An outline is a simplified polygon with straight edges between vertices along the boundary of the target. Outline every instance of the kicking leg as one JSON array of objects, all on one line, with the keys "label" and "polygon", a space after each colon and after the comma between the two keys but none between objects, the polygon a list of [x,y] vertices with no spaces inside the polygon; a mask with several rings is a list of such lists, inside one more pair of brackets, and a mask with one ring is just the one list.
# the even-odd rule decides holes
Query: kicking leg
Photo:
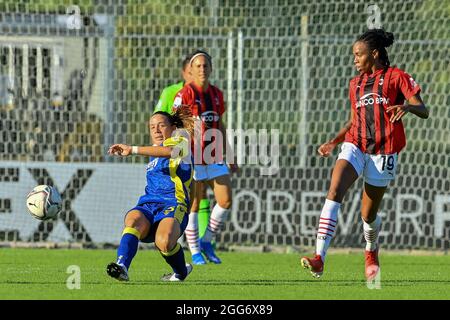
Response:
[{"label": "kicking leg", "polygon": [[337,161],[333,171],[330,187],[320,217],[316,243],[316,254],[314,258],[303,257],[301,261],[302,267],[309,269],[314,277],[320,277],[323,272],[323,265],[325,261],[326,254],[331,241],[334,236],[337,225],[338,217],[338,213],[343,199],[347,191],[356,180],[358,175],[352,164],[346,160],[341,159]]},{"label": "kicking leg", "polygon": [[381,219],[377,214],[378,210],[387,187],[378,187],[365,183],[362,201],[361,212],[361,216],[363,221],[364,237],[366,241],[365,258],[365,272],[366,276],[369,280],[374,278],[379,270],[378,249],[378,237],[381,226]]},{"label": "kicking leg", "polygon": [[139,241],[147,236],[150,227],[150,223],[141,211],[137,210],[132,210],[126,215],[125,222],[125,226],[117,253],[117,261],[114,263],[110,263],[107,267],[107,274],[120,281],[128,281],[128,273],[132,260],[137,252]]}]

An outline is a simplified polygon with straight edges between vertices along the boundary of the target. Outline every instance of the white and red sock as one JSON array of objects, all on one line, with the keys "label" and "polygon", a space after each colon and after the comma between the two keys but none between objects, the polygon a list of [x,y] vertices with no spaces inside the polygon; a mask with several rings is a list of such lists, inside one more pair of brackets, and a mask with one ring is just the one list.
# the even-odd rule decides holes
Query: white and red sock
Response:
[{"label": "white and red sock", "polygon": [[335,234],[338,218],[338,214],[341,204],[332,200],[326,199],[325,203],[322,210],[320,217],[319,226],[317,233],[316,248],[316,254],[321,256],[323,262],[325,261],[325,257],[329,246],[332,239]]},{"label": "white and red sock", "polygon": [[363,218],[363,223],[364,237],[366,241],[366,250],[369,251],[373,251],[377,249],[378,245],[378,237],[381,226],[381,218],[377,215],[376,219],[372,222],[368,224]]},{"label": "white and red sock", "polygon": [[190,211],[188,224],[185,230],[186,239],[188,243],[189,248],[192,255],[199,253],[200,253],[199,233],[198,226],[198,212],[191,212]]},{"label": "white and red sock", "polygon": [[228,213],[230,210],[229,209],[225,209],[216,204],[212,210],[208,226],[202,239],[205,242],[211,242],[213,238],[221,229],[224,222],[227,217]]}]

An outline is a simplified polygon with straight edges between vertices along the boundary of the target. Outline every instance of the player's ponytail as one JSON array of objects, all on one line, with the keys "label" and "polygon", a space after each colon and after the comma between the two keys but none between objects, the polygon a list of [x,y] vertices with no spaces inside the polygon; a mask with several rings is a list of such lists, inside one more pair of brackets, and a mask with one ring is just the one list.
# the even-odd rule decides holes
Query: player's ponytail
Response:
[{"label": "player's ponytail", "polygon": [[173,115],[171,115],[171,124],[175,125],[178,128],[182,128],[184,129],[192,136],[194,132],[194,119],[192,115],[191,108],[190,106],[186,105],[180,105],[182,106],[178,107]]},{"label": "player's ponytail", "polygon": [[382,29],[370,29],[358,37],[357,41],[365,42],[368,46],[369,50],[377,49],[379,53],[379,57],[382,62],[385,66],[390,66],[390,63],[387,52],[385,48],[386,48],[392,45],[394,41],[394,37],[393,33],[387,32]]}]

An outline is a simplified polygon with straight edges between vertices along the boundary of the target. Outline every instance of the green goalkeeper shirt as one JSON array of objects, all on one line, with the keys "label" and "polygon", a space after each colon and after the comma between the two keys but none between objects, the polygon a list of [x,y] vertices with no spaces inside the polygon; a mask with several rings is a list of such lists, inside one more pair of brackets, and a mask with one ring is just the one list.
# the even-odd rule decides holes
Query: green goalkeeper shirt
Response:
[{"label": "green goalkeeper shirt", "polygon": [[172,114],[172,109],[175,97],[178,92],[179,91],[183,88],[184,84],[184,82],[181,82],[174,84],[164,88],[162,92],[158,102],[155,108],[154,112],[160,111],[167,112],[167,113]]}]

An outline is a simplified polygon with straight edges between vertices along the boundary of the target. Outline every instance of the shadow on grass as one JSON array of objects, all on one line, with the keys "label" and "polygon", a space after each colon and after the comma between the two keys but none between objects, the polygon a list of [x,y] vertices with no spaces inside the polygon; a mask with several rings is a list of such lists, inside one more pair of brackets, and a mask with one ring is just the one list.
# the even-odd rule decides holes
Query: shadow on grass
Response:
[{"label": "shadow on grass", "polygon": [[[323,279],[313,280],[296,279],[286,280],[202,280],[189,280],[189,279],[182,283],[176,282],[163,282],[158,279],[152,280],[132,280],[129,282],[119,282],[113,279],[106,279],[103,281],[81,281],[82,285],[109,285],[114,284],[130,286],[140,286],[144,285],[159,286],[175,285],[192,286],[287,286],[298,286],[306,284],[311,285],[318,285],[325,284],[333,286],[366,286],[366,280],[329,280]],[[382,280],[382,287],[409,286],[413,286],[419,284],[433,284],[450,285],[450,280],[410,279],[412,280]],[[66,285],[66,282],[56,281],[18,281],[9,280],[5,281],[0,281],[0,286],[5,285]]]}]

